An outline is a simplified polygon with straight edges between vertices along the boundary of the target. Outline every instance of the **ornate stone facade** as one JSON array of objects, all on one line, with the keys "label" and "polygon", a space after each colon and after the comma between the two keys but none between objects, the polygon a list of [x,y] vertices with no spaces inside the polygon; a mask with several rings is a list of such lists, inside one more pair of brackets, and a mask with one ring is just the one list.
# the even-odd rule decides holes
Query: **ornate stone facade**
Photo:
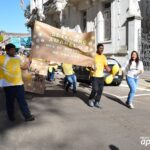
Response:
[{"label": "ornate stone facade", "polygon": [[142,28],[144,33],[146,33],[150,32],[150,0],[143,0],[138,4],[140,4],[141,14],[143,18],[142,21]]},{"label": "ornate stone facade", "polygon": [[[140,0],[134,0],[134,5],[132,0],[44,0],[42,6],[34,5],[37,7],[30,6],[30,17],[28,22],[28,26],[32,26],[35,19],[36,20],[40,20],[46,23],[59,28],[64,28],[69,31],[73,30],[77,32],[86,32],[95,31],[96,43],[104,43],[105,47],[105,53],[109,55],[118,56],[124,56],[130,53],[130,51],[138,49],[138,32],[141,28],[141,13],[139,7]],[[43,18],[39,16],[38,10],[41,9],[42,14]]]}]

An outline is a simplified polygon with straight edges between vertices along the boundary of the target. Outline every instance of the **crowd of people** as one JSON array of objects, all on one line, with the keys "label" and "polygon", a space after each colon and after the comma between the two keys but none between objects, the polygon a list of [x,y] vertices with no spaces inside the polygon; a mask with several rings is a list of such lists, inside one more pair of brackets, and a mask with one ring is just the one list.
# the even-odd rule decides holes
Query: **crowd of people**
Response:
[{"label": "crowd of people", "polygon": [[[16,98],[23,116],[25,119],[25,121],[32,121],[35,119],[33,115],[31,113],[28,105],[25,99],[24,84],[22,78],[22,70],[30,69],[29,68],[29,66],[32,61],[31,58],[28,64],[24,64],[24,66],[20,59],[16,54],[15,47],[16,46],[11,43],[10,43],[5,46],[5,54],[0,48],[0,85],[4,90],[6,98],[6,107],[7,113],[9,120],[14,121],[15,119],[15,112],[14,103]],[[97,50],[94,59],[94,65],[90,66],[86,66],[90,72],[90,78],[92,85],[92,89],[87,103],[90,107],[94,107],[101,108],[101,97],[103,92],[104,84],[104,68],[109,74],[112,71],[108,64],[106,56],[103,53],[104,49],[104,45],[102,44],[98,44],[97,46]],[[121,68],[125,73],[126,71],[126,80],[128,85],[130,89],[126,103],[126,104],[130,109],[134,108],[133,101],[136,90],[137,89],[139,76],[144,72],[143,64],[141,60],[140,62],[139,56],[137,51],[132,51],[130,59],[128,60],[127,61],[125,66]],[[71,89],[74,96],[77,94],[77,78],[73,69],[73,64],[66,63],[62,63],[62,70],[65,76],[64,80],[64,84],[66,92],[69,92],[69,89]],[[57,69],[58,65],[55,63],[49,63],[48,73],[47,76],[47,80],[52,81],[54,81],[55,77],[55,72]]]}]

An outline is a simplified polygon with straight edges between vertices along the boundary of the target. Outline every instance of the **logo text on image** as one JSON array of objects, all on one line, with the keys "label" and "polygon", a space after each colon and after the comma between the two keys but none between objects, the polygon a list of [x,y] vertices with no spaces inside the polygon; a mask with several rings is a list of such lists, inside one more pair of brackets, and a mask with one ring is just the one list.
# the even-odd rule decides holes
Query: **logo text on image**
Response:
[{"label": "logo text on image", "polygon": [[143,145],[147,147],[149,144],[150,146],[150,137],[140,137],[141,141],[141,145]]}]

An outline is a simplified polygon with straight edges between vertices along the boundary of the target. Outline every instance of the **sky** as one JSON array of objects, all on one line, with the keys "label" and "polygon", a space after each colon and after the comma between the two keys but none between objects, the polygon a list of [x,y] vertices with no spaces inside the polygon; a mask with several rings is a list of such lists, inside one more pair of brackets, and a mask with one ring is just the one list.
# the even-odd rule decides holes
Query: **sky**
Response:
[{"label": "sky", "polygon": [[[20,0],[1,0],[0,3],[0,31],[2,30],[6,32],[19,33],[26,33],[30,32],[28,31],[26,25],[25,27],[26,19],[24,16],[24,11],[21,7],[20,4]],[[25,4],[25,7],[28,3],[29,5],[29,0],[24,0]]]}]

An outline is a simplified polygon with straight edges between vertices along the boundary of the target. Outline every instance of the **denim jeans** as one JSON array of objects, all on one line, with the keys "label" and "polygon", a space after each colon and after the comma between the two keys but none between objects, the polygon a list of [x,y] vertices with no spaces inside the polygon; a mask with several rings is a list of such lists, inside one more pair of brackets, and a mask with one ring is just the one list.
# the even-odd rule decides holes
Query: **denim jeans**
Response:
[{"label": "denim jeans", "polygon": [[76,92],[76,87],[77,79],[75,74],[71,75],[68,75],[66,76],[68,83],[66,88],[68,89],[70,86],[73,86],[73,92]]},{"label": "denim jeans", "polygon": [[31,114],[29,109],[28,106],[27,102],[25,101],[24,90],[24,86],[22,85],[17,85],[19,86],[14,86],[4,87],[5,94],[6,98],[6,105],[8,117],[11,119],[12,118],[14,118],[14,113],[15,109],[14,106],[15,98],[17,99],[19,106],[24,117],[24,118],[28,118]]},{"label": "denim jeans", "polygon": [[127,100],[128,105],[129,104],[133,102],[133,100],[138,84],[138,79],[129,77],[130,76],[126,76],[127,83],[130,89]]},{"label": "denim jeans", "polygon": [[52,81],[54,80],[54,75],[55,75],[54,71],[50,72],[49,73],[49,80]]},{"label": "denim jeans", "polygon": [[89,99],[95,99],[96,102],[100,102],[100,101],[102,94],[104,86],[104,78],[103,77],[101,78],[93,77],[91,78],[92,84],[92,89],[91,93],[89,97]]}]

